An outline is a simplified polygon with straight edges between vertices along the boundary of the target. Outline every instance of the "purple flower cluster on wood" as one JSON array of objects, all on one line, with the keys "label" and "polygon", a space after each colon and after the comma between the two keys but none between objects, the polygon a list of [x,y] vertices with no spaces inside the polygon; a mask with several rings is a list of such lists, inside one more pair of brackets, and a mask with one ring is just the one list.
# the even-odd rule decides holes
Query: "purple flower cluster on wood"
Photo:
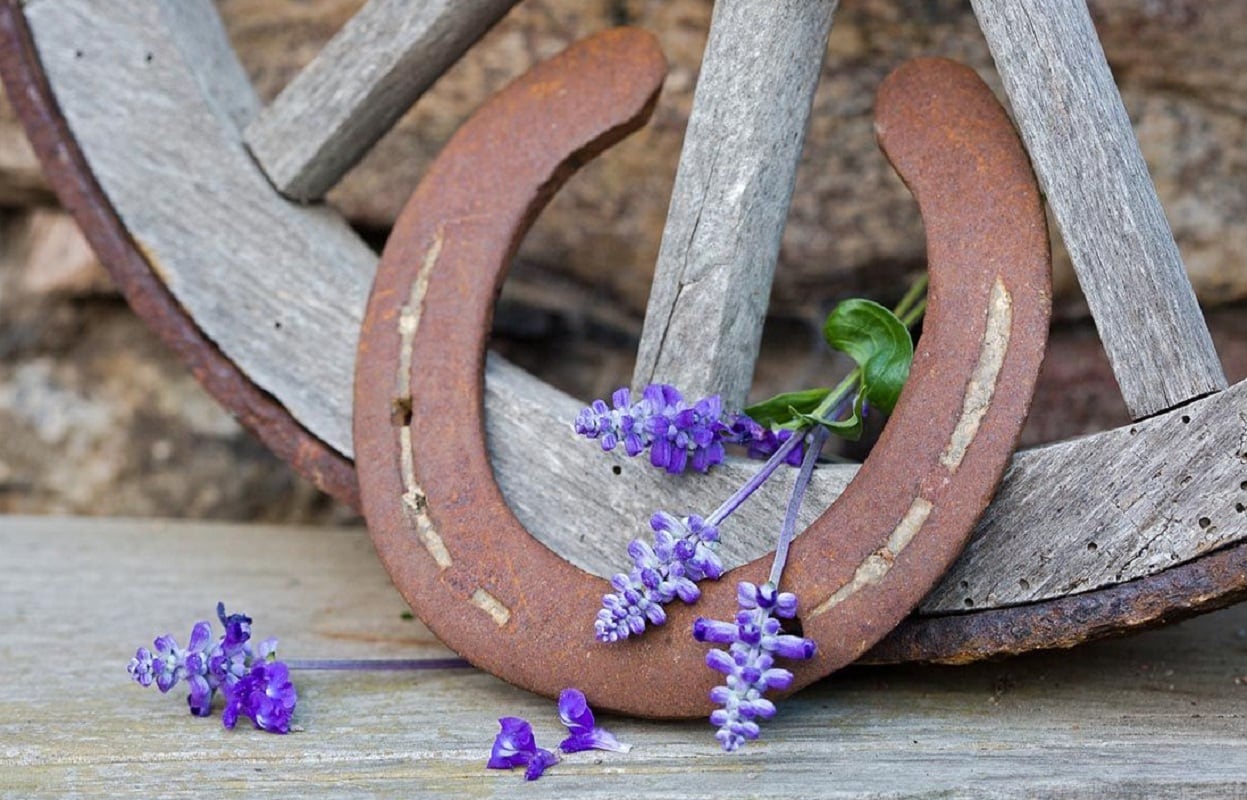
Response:
[{"label": "purple flower cluster on wood", "polygon": [[[525,780],[537,780],[548,767],[560,762],[560,758],[553,752],[537,747],[531,724],[526,720],[516,717],[499,718],[500,732],[496,735],[486,767],[493,769],[511,769],[521,766],[526,767]],[[566,754],[592,749],[606,750],[625,753],[630,751],[631,745],[622,744],[609,732],[595,725],[594,716],[583,693],[572,687],[561,692],[559,700],[559,714],[570,735],[560,743],[559,749]]]},{"label": "purple flower cluster on wood", "polygon": [[627,387],[613,393],[611,406],[599,399],[581,411],[573,425],[576,434],[599,441],[603,450],[610,451],[621,445],[629,456],[636,456],[649,449],[651,464],[673,474],[683,473],[689,466],[702,473],[723,461],[725,443],[749,445],[756,440],[766,440],[766,432],[745,415],[725,415],[718,394],[689,403],[675,387],[668,384],[650,384],[637,399]]},{"label": "purple flower cluster on wood", "polygon": [[729,645],[727,650],[712,649],[707,653],[706,664],[726,676],[725,683],[711,690],[710,699],[722,707],[711,714],[710,723],[718,727],[716,735],[724,750],[733,751],[746,741],[759,738],[760,730],[757,720],[773,717],[776,712],[774,703],[762,695],[769,690],[786,690],[791,684],[794,675],[788,670],[774,666],[775,658],[808,659],[814,655],[817,647],[812,640],[782,632],[780,618],[792,619],[796,614],[797,598],[793,593],[779,593],[773,583],[766,583],[760,587],[748,582],[740,582],[737,595],[740,608],[733,623],[698,618],[694,624],[694,636],[698,641]]},{"label": "purple flower cluster on wood", "polygon": [[595,636],[601,642],[615,642],[642,633],[648,624],[661,625],[666,621],[666,613],[662,606],[678,597],[686,603],[694,603],[702,594],[695,582],[705,579],[717,580],[723,574],[723,565],[715,549],[719,539],[718,528],[698,515],[678,518],[664,511],[658,511],[652,517],[651,526],[655,532],[653,547],[640,539],[634,539],[627,549],[635,564],[630,574],[618,573],[610,580],[615,592],[606,594],[595,621]]},{"label": "purple flower cluster on wood", "polygon": [[251,643],[251,618],[241,614],[225,615],[224,603],[218,603],[217,613],[225,632],[218,641],[212,642],[211,624],[205,620],[194,625],[186,648],[180,648],[172,636],[167,634],[154,639],[154,651],[140,646],[128,666],[128,672],[136,682],[145,687],[154,684],[165,694],[184,679],[189,686],[188,705],[193,716],[210,716],[212,702],[218,689],[225,695],[226,705],[223,720],[225,727],[232,728],[240,716],[250,717],[257,728],[276,733],[287,733],[298,696],[285,665],[275,660],[276,639],[268,639],[253,647]]}]

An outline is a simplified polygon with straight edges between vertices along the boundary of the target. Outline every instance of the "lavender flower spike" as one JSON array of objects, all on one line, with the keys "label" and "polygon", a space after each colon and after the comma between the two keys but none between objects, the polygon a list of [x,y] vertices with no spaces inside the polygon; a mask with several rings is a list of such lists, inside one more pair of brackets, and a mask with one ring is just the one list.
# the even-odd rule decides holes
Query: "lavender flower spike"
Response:
[{"label": "lavender flower spike", "polygon": [[766,691],[788,689],[793,679],[792,672],[774,666],[775,658],[808,659],[814,655],[816,648],[814,641],[782,632],[778,617],[791,618],[796,614],[797,598],[790,593],[779,593],[773,583],[767,583],[760,587],[748,582],[738,584],[739,611],[734,624],[699,618],[694,623],[694,637],[699,641],[730,645],[727,650],[709,650],[706,659],[707,665],[726,676],[725,685],[716,686],[710,693],[711,701],[723,707],[711,713],[710,722],[719,728],[715,735],[725,751],[735,751],[746,741],[759,738],[760,730],[757,720],[773,717],[776,712],[775,704],[763,696]]},{"label": "lavender flower spike", "polygon": [[693,603],[701,596],[695,580],[716,579],[723,574],[723,565],[715,550],[719,536],[718,528],[697,515],[679,518],[661,510],[654,514],[650,524],[656,534],[652,546],[640,539],[634,539],[627,549],[635,564],[630,574],[618,573],[610,580],[615,592],[606,594],[594,624],[596,639],[603,642],[614,642],[643,633],[648,624],[660,625],[666,622],[666,611],[661,607],[678,597],[686,603]]},{"label": "lavender flower spike", "polygon": [[649,449],[651,464],[673,474],[683,473],[689,466],[703,473],[724,459],[724,441],[736,441],[736,436],[723,412],[721,401],[717,395],[705,398],[690,404],[675,387],[668,384],[650,384],[637,399],[627,388],[620,388],[613,394],[610,407],[600,398],[582,410],[573,424],[576,434],[598,440],[603,450],[610,451],[621,444],[630,457]]},{"label": "lavender flower spike", "polygon": [[566,753],[595,749],[626,753],[631,750],[631,745],[621,743],[608,731],[596,725],[594,716],[583,693],[579,689],[567,688],[559,696],[559,711],[561,720],[568,729],[570,735],[558,747]]}]

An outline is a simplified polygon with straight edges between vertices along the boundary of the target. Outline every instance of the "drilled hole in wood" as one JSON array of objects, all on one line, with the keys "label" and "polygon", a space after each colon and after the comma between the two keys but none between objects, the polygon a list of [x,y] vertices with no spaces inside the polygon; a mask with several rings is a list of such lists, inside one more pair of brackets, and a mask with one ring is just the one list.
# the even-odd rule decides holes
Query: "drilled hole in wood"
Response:
[{"label": "drilled hole in wood", "polygon": [[963,600],[966,607],[973,607],[974,604],[972,598],[967,597]]},{"label": "drilled hole in wood", "polygon": [[1096,552],[1098,549],[1098,544],[1093,541],[1087,543],[1086,549],[1090,552]]},{"label": "drilled hole in wood", "polygon": [[1029,583],[1026,579],[1022,578],[1023,579],[1019,579],[1019,588],[1023,591],[1029,591],[1031,587]]},{"label": "drilled hole in wood", "polygon": [[1247,491],[1247,481],[1243,481],[1240,485],[1240,490]]},{"label": "drilled hole in wood", "polygon": [[1235,508],[1236,512],[1241,513],[1247,510],[1247,506],[1240,502],[1235,504]]},{"label": "drilled hole in wood", "polygon": [[1132,437],[1133,436],[1137,434],[1137,428],[1133,427],[1129,428],[1129,433]]},{"label": "drilled hole in wood", "polygon": [[392,399],[391,408],[391,424],[396,427],[410,427],[412,419],[412,401],[410,396]]},{"label": "drilled hole in wood", "polygon": [[1191,418],[1187,415],[1183,415],[1181,418],[1182,423],[1185,424],[1189,424],[1191,420]]},{"label": "drilled hole in wood", "polygon": [[965,589],[969,589],[969,582],[964,580],[960,582],[960,588]]},{"label": "drilled hole in wood", "polygon": [[622,475],[622,467],[619,465],[613,465],[611,468],[612,473],[615,475]]},{"label": "drilled hole in wood", "polygon": [[1206,517],[1200,517],[1198,520],[1198,524],[1200,528],[1208,528],[1211,524],[1210,518]]}]

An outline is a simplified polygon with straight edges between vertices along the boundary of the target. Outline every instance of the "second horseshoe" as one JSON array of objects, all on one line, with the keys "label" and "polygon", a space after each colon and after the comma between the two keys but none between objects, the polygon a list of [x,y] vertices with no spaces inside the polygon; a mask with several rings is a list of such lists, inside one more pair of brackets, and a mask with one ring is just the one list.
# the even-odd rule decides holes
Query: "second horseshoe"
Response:
[{"label": "second horseshoe", "polygon": [[[575,167],[640,125],[649,114],[665,70],[652,36],[619,28],[581,42],[531,70],[484,105],[443,149],[400,216],[382,257],[365,318],[357,365],[354,434],[364,509],[376,547],[400,592],[442,641],[475,664],[517,685],[553,697],[569,685],[583,689],[593,707],[650,717],[692,717],[709,712],[708,692],[720,676],[703,666],[706,648],[690,636],[693,617],[732,618],[738,580],[765,581],[769,556],[739,567],[704,588],[698,605],[670,607],[668,622],[638,639],[610,645],[595,642],[591,624],[609,583],[573,566],[530,536],[508,507],[491,473],[483,422],[483,367],[494,299],[516,248],[535,216]],[[790,665],[800,687],[855,660],[910,612],[957,556],[1000,480],[1027,412],[1046,341],[1050,301],[1048,240],[1045,219],[1029,163],[1003,110],[971,70],[944,60],[919,60],[900,67],[879,91],[876,115],[880,144],[919,202],[928,235],[929,307],[908,383],[882,437],[845,493],[794,542],[783,586],[800,597],[802,631],[820,646],[813,661]]]}]

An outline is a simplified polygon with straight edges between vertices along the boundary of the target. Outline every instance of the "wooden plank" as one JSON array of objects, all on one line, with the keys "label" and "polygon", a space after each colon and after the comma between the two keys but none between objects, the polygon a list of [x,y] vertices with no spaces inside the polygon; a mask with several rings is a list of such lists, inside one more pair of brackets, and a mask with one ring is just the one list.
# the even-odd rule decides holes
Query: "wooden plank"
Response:
[{"label": "wooden plank", "polygon": [[[26,11],[44,65],[64,113],[100,183],[138,244],[175,296],[216,344],[263,389],[278,397],[293,416],[337,450],[350,453],[350,391],[357,330],[376,257],[338,216],[322,208],[305,208],[281,201],[243,147],[234,109],[255,103],[249,83],[234,80],[241,68],[220,69],[235,58],[219,25],[198,28],[199,42],[188,52],[181,48],[198,37],[187,30],[174,35],[161,5],[133,0],[108,4],[74,0],[30,5]],[[189,0],[180,6],[200,6],[202,16],[216,15],[210,0]],[[202,86],[216,87],[208,96],[201,92]]]},{"label": "wooden plank", "polygon": [[923,601],[922,612],[944,613],[1017,604],[1082,592],[1159,572],[1247,537],[1247,415],[1247,381],[1227,390],[1124,428],[1016,454],[994,502],[980,521],[972,541],[938,588]]},{"label": "wooden plank", "polygon": [[414,4],[406,0],[369,0],[245,131],[245,141],[280,193],[302,201],[320,199],[464,52],[514,5],[517,0],[483,0],[467,3],[450,0],[428,0]]},{"label": "wooden plank", "polygon": [[[186,58],[161,27],[167,20],[153,4],[61,0],[29,6],[31,23],[59,100],[101,185],[167,285],[224,353],[322,439],[349,456],[354,346],[376,257],[334,214],[285,202],[271,188],[240,143],[237,121],[225,110],[243,103],[203,101],[199,91],[212,77],[190,72],[213,62]],[[1020,456],[994,509],[977,531],[975,544],[927,608],[932,611],[964,609],[967,595],[975,608],[1021,602],[1138,577],[1247,536],[1247,516],[1230,511],[1240,503],[1237,419],[1244,389],[1236,389],[1137,427],[1137,436],[1114,432]],[[708,475],[675,479],[575,438],[569,424],[580,404],[494,357],[487,364],[487,421],[496,474],[509,501],[533,534],[577,565],[606,576],[628,565],[623,549],[657,507],[681,514],[711,512],[756,466],[736,460]],[[777,529],[786,481],[780,480],[724,528],[728,563],[742,563],[768,550]],[[855,469],[840,464],[818,469],[803,523],[836,497]],[[250,93],[226,76],[217,86]],[[1095,532],[1096,555],[1088,556],[1088,531]],[[1152,475],[1160,465],[1168,479],[1158,482]],[[1181,482],[1187,474],[1210,480]],[[1006,559],[1015,550],[1030,557]]]},{"label": "wooden plank", "polygon": [[1020,0],[971,0],[1012,105],[1016,121],[1065,242],[1128,407],[1136,419],[1174,407],[1190,399],[1225,388],[1225,377],[1084,0],[1059,0],[1039,5]]},{"label": "wooden plank", "polygon": [[633,378],[635,387],[654,382],[672,382],[691,395],[720,394],[729,407],[741,407],[751,383],[774,272],[818,78],[837,0],[785,0],[765,3],[719,0],[715,7],[663,235]]},{"label": "wooden plank", "polygon": [[252,615],[257,636],[277,635],[283,658],[438,657],[448,655],[419,622],[402,619],[403,604],[380,567],[363,531],[49,518],[0,518],[0,648],[7,676],[0,684],[0,792],[4,797],[123,796],[199,797],[206,785],[227,796],[478,796],[707,798],[772,796],[862,798],[949,796],[972,798],[1160,797],[1217,798],[1247,794],[1247,722],[1241,709],[1241,633],[1247,621],[1246,605],[1132,639],[966,667],[874,668],[845,672],[781,702],[778,716],[764,725],[764,739],[735,754],[722,754],[705,722],[661,723],[619,718],[600,720],[634,749],[627,754],[589,752],[567,756],[538,782],[524,785],[521,774],[484,769],[499,715],[517,715],[532,720],[539,744],[551,747],[564,735],[553,704],[471,669],[412,672],[296,672],[298,731],[279,737],[188,715],[180,686],[168,696],[130,684],[124,670],[133,649],[168,631],[183,642],[192,622],[210,616],[217,599]]}]

